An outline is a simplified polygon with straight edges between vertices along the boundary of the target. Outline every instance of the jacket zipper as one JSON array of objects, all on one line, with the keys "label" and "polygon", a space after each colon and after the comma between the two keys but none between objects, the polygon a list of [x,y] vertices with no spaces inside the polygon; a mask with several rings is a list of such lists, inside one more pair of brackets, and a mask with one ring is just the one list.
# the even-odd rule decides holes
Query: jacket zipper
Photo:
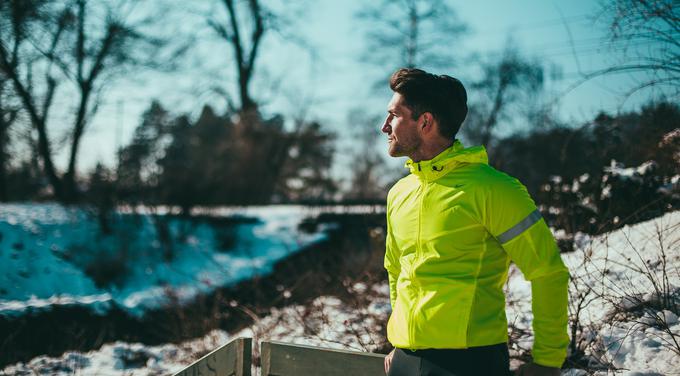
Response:
[{"label": "jacket zipper", "polygon": [[[415,282],[415,265],[421,257],[422,253],[421,244],[422,216],[423,206],[425,196],[427,189],[427,181],[423,180],[421,184],[421,193],[418,211],[418,224],[416,244],[416,250],[414,260],[411,269],[411,280]],[[416,287],[416,296],[415,304],[411,307],[409,321],[409,343],[413,344],[415,335],[415,326],[413,320],[417,304],[420,302],[420,296],[421,294],[420,287],[415,283]],[[420,171],[420,164],[417,165]]]}]

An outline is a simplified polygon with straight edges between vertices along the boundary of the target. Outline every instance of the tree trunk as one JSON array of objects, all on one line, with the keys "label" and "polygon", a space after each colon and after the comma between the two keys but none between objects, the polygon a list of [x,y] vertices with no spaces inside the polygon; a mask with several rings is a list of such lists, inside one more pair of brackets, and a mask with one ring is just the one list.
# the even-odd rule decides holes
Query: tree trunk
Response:
[{"label": "tree trunk", "polygon": [[88,86],[81,87],[81,99],[76,117],[71,143],[71,147],[68,168],[63,180],[65,197],[69,202],[73,202],[77,201],[79,194],[76,183],[76,164],[80,141],[82,137],[86,123],[87,104],[89,101],[91,91]]},{"label": "tree trunk", "polygon": [[417,5],[415,1],[412,1],[408,3],[409,9],[409,29],[408,40],[406,46],[406,62],[407,68],[416,68],[416,56],[418,49],[418,34],[419,16],[417,10]]},{"label": "tree trunk", "polygon": [[6,150],[7,132],[9,124],[6,124],[4,117],[4,114],[0,114],[0,202],[5,202],[8,200],[7,189],[7,182],[6,173],[7,169]]},{"label": "tree trunk", "polygon": [[482,141],[482,145],[488,148],[491,140],[492,129],[494,128],[497,122],[498,116],[503,106],[503,99],[505,91],[507,86],[504,79],[501,76],[500,80],[499,85],[495,98],[493,107],[489,116],[483,128]]},{"label": "tree trunk", "polygon": [[241,108],[241,113],[249,113],[257,111],[257,106],[251,97],[249,91],[249,83],[252,76],[244,69],[239,69],[239,88]]},{"label": "tree trunk", "polygon": [[[31,96],[22,84],[13,69],[3,69],[7,73],[12,81],[15,89],[22,101],[29,115],[29,119],[38,132],[38,150],[43,162],[43,169],[54,191],[55,197],[61,201],[65,199],[62,182],[60,178],[57,174],[51,156],[51,150],[46,128],[46,122],[45,118],[40,116]],[[6,61],[3,55],[3,65],[6,65]]]},{"label": "tree trunk", "polygon": [[258,0],[249,0],[249,8],[253,24],[253,28],[251,32],[251,45],[246,54],[244,40],[241,35],[239,20],[236,13],[235,5],[233,0],[224,0],[224,4],[227,9],[230,21],[231,31],[227,31],[225,28],[217,23],[212,23],[215,29],[225,40],[231,44],[233,49],[236,60],[236,71],[238,76],[239,92],[241,103],[240,112],[244,114],[257,113],[257,104],[252,98],[249,91],[249,84],[252,77],[260,43],[265,30],[264,28],[263,17]]}]

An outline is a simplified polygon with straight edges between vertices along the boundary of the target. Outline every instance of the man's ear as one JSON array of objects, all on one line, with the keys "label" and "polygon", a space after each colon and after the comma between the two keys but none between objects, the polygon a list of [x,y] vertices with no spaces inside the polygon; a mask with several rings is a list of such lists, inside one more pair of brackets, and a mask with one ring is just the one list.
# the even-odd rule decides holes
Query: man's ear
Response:
[{"label": "man's ear", "polygon": [[420,126],[423,131],[427,133],[433,130],[435,130],[434,127],[434,118],[430,112],[425,112],[421,114],[421,121]]}]

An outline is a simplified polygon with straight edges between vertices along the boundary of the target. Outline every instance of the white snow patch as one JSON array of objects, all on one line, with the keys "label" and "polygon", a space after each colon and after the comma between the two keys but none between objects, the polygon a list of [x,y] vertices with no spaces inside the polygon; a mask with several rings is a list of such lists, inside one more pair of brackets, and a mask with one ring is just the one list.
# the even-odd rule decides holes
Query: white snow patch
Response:
[{"label": "white snow patch", "polygon": [[[166,344],[158,346],[147,346],[137,343],[116,342],[104,345],[98,350],[83,353],[68,352],[59,357],[39,356],[26,363],[18,363],[0,370],[0,374],[21,375],[48,374],[57,376],[86,375],[120,376],[124,375],[137,376],[165,375],[178,372],[199,358],[238,337],[247,337],[254,338],[254,342],[274,340],[298,344],[331,348],[370,351],[385,345],[381,332],[390,311],[388,292],[383,285],[375,285],[370,288],[364,286],[370,297],[363,296],[371,303],[363,307],[348,305],[335,297],[323,296],[316,299],[308,306],[297,305],[272,309],[270,315],[260,319],[252,326],[231,335],[223,331],[214,331],[201,338],[179,344]],[[253,375],[257,375],[257,369],[253,366]],[[259,356],[256,348],[253,356]]]},{"label": "white snow patch", "polygon": [[147,346],[137,343],[116,342],[103,345],[100,349],[84,353],[68,352],[59,357],[39,356],[28,362],[12,365],[0,370],[0,374],[15,375],[24,375],[47,374],[55,376],[86,375],[115,376],[152,376],[173,374],[181,370],[193,361],[213,350],[229,342],[231,338],[224,331],[213,331],[204,337],[179,344],[167,344],[156,346]]},{"label": "white snow patch", "polygon": [[[593,359],[593,368],[587,373],[577,370],[564,370],[563,375],[595,374],[648,375],[652,374],[669,375],[680,374],[680,354],[675,341],[680,342],[680,326],[676,312],[668,310],[641,309],[641,304],[659,300],[656,288],[663,292],[664,285],[669,295],[674,294],[676,307],[680,306],[680,210],[646,222],[624,227],[610,233],[594,237],[583,234],[575,234],[575,251],[561,255],[573,278],[570,284],[570,311],[572,316],[579,301],[586,303],[581,313],[581,323],[585,329],[580,335],[585,346],[585,354]],[[511,349],[511,353],[530,350],[533,340],[531,333],[531,284],[523,279],[520,272],[513,265],[510,270],[507,288],[507,315],[509,323],[516,328],[518,348]],[[597,363],[608,363],[614,370],[597,370]]]},{"label": "white snow patch", "polygon": [[[236,216],[256,219],[222,230],[200,222],[188,223],[177,217],[167,218],[168,231],[177,239],[180,232],[190,228],[186,241],[173,241],[168,248],[159,241],[156,225],[149,215],[131,216],[132,208],[121,208],[116,220],[115,235],[101,234],[96,217],[84,210],[52,204],[2,204],[0,208],[0,315],[19,315],[30,309],[47,309],[54,305],[81,305],[90,307],[97,312],[106,312],[114,303],[137,317],[147,311],[175,301],[184,302],[199,294],[255,276],[270,273],[275,262],[311,244],[325,239],[327,226],[320,226],[312,232],[299,231],[298,226],[306,218],[320,213],[353,209],[334,207],[311,210],[301,206],[279,206],[236,208],[216,208],[201,214],[215,217]],[[121,269],[119,278],[107,284],[96,283],[88,269],[109,268],[113,265]],[[154,213],[162,215],[179,211],[171,207],[138,207],[137,213]],[[232,249],[221,250],[220,237],[232,240]],[[353,210],[369,212],[380,211],[379,207],[366,206]]]}]

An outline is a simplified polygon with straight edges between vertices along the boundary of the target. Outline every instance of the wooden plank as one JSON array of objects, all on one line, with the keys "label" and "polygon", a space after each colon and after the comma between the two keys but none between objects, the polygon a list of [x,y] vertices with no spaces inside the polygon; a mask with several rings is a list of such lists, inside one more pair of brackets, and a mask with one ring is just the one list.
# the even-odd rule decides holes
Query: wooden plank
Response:
[{"label": "wooden plank", "polygon": [[384,355],[354,351],[330,349],[276,342],[262,341],[261,346],[262,376],[290,376],[313,375],[338,376],[384,376]]},{"label": "wooden plank", "polygon": [[173,376],[251,376],[251,362],[252,340],[249,338],[238,338],[206,355],[183,370]]}]

